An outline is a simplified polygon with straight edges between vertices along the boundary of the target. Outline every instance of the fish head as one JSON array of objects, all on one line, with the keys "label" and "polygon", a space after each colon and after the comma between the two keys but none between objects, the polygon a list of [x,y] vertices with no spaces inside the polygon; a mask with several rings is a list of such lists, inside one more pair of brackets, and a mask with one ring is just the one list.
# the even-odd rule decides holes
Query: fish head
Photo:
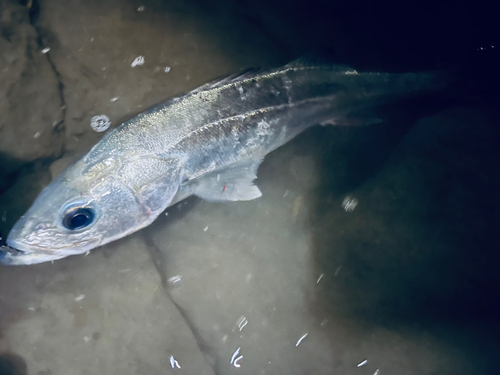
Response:
[{"label": "fish head", "polygon": [[63,258],[72,255],[85,253],[99,246],[125,236],[147,225],[153,220],[137,198],[133,191],[112,174],[102,173],[88,173],[83,162],[78,162],[67,170],[44,189],[27,212],[16,223],[8,235],[7,244],[11,249],[0,254],[0,260],[5,264],[18,265],[40,263]]}]

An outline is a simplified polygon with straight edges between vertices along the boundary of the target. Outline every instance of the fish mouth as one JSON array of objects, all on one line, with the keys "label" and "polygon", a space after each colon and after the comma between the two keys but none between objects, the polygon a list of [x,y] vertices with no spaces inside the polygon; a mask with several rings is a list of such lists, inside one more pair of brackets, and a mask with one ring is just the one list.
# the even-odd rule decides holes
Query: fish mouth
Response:
[{"label": "fish mouth", "polygon": [[[76,255],[84,253],[95,247],[94,244],[100,243],[100,239],[89,240],[80,242],[81,243],[56,248],[33,245],[28,245],[7,239],[8,246],[0,246],[0,263],[10,266],[11,265],[28,265],[42,263],[61,259],[72,255]],[[71,251],[75,246],[80,249]]]},{"label": "fish mouth", "polygon": [[62,255],[42,253],[31,253],[18,250],[3,245],[0,249],[0,263],[7,266],[22,265],[28,265],[42,263],[59,259],[63,258],[67,256],[66,254]]}]

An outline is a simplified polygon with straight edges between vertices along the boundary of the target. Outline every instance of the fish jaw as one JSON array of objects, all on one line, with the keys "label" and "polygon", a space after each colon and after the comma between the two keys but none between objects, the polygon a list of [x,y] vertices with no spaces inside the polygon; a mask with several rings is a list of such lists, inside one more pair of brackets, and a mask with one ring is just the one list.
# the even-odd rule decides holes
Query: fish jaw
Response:
[{"label": "fish jaw", "polygon": [[0,263],[7,266],[29,265],[43,263],[51,261],[60,259],[69,255],[65,254],[59,254],[37,253],[30,253],[3,246],[0,250]]},{"label": "fish jaw", "polygon": [[24,244],[8,238],[7,241],[8,246],[4,246],[0,247],[0,263],[8,266],[13,265],[26,265],[37,264],[61,259],[69,256],[83,254],[100,245],[101,239],[96,239],[87,241],[83,241],[72,248],[67,247],[55,248],[38,247],[38,246]]}]

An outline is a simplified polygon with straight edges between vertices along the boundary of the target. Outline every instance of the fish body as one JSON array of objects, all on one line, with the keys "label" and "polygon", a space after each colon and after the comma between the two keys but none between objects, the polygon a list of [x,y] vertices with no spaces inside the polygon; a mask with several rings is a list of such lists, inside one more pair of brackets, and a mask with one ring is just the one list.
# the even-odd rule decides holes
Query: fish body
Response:
[{"label": "fish body", "polygon": [[295,62],[281,68],[262,73],[249,72],[205,85],[185,95],[152,107],[109,132],[82,158],[66,170],[43,190],[30,209],[15,225],[8,236],[7,243],[11,248],[0,254],[0,260],[5,264],[31,264],[49,261],[87,252],[92,249],[128,235],[148,225],[169,206],[193,194],[210,201],[235,201],[256,199],[262,194],[254,182],[259,164],[267,154],[284,144],[312,125],[319,124],[344,124],[351,118],[362,118],[366,109],[408,93],[424,89],[434,88],[434,76],[427,74],[412,74],[359,73],[348,67],[317,65]]}]

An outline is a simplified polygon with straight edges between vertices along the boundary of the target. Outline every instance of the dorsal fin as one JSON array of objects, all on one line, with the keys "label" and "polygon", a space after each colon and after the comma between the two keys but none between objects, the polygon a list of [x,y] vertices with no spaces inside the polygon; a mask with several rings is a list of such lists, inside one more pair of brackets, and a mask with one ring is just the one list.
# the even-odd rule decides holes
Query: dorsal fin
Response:
[{"label": "dorsal fin", "polygon": [[[294,60],[283,67],[266,70],[266,72],[273,72],[282,70],[287,68],[322,67],[327,68],[333,71],[341,73],[358,73],[352,67],[340,64],[332,64],[328,59],[319,57],[316,55],[310,54],[312,55],[306,55]],[[264,71],[259,68],[249,68],[241,72],[226,76],[220,77],[193,90],[188,94],[194,94],[233,83],[256,77]]]},{"label": "dorsal fin", "polygon": [[190,92],[193,94],[215,88],[220,87],[232,83],[240,81],[257,76],[260,72],[260,68],[249,68],[239,73],[233,74],[228,76],[220,77],[211,82],[205,84]]},{"label": "dorsal fin", "polygon": [[325,59],[312,56],[303,56],[287,64],[285,67],[292,68],[297,68],[318,67],[325,68],[329,70],[341,73],[356,72],[356,70],[351,67],[347,65],[341,64],[334,64]]}]

